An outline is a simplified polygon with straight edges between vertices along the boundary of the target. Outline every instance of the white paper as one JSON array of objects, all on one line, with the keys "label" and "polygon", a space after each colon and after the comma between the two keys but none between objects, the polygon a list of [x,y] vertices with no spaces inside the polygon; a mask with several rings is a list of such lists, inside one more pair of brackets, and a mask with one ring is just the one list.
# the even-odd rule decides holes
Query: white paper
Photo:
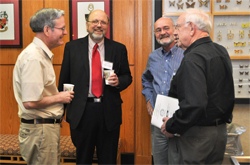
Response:
[{"label": "white paper", "polygon": [[165,117],[169,117],[171,118],[175,112],[175,111],[179,109],[179,104],[178,99],[158,94],[156,99],[155,106],[152,117],[151,122],[151,124],[159,128],[161,128],[161,127],[163,123],[162,119]]},{"label": "white paper", "polygon": [[110,70],[112,70],[113,66],[113,63],[112,62],[104,61],[103,62],[103,68]]}]

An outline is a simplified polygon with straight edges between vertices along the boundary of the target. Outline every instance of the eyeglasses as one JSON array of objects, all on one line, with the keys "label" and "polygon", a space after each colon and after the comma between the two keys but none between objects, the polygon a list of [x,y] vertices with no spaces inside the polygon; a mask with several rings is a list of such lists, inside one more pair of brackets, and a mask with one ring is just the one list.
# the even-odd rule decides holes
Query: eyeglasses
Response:
[{"label": "eyeglasses", "polygon": [[179,30],[179,28],[183,25],[187,23],[190,23],[190,21],[183,23],[174,25],[175,29],[175,30]]},{"label": "eyeglasses", "polygon": [[63,31],[64,32],[66,28],[67,27],[57,28],[59,27],[54,27],[55,29],[59,29]]},{"label": "eyeglasses", "polygon": [[98,25],[99,23],[103,26],[108,25],[106,24],[109,24],[104,21],[95,20],[93,21],[86,21],[92,23],[94,25]]},{"label": "eyeglasses", "polygon": [[158,28],[153,31],[156,33],[161,33],[161,31],[164,31],[165,32],[169,30],[170,28],[167,26],[162,27],[164,28]]}]

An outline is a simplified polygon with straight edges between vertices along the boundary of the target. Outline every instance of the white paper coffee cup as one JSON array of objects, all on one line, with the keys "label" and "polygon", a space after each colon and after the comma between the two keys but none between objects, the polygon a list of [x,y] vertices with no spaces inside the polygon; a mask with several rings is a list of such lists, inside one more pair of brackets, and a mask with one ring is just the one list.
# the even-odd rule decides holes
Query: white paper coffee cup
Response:
[{"label": "white paper coffee cup", "polygon": [[114,72],[114,70],[104,70],[105,80],[106,85],[110,85],[108,79]]},{"label": "white paper coffee cup", "polygon": [[73,91],[74,87],[74,85],[72,84],[63,84],[63,87],[64,91]]}]

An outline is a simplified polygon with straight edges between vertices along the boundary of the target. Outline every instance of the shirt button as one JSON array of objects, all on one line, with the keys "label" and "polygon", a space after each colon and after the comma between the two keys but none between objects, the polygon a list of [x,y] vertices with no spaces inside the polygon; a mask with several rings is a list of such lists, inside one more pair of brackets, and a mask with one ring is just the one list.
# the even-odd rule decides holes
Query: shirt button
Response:
[{"label": "shirt button", "polygon": [[168,62],[168,60],[165,61]]},{"label": "shirt button", "polygon": [[165,84],[165,81],[164,82]]},{"label": "shirt button", "polygon": [[161,93],[164,94],[164,92]]},{"label": "shirt button", "polygon": [[167,73],[167,71],[164,72]]}]

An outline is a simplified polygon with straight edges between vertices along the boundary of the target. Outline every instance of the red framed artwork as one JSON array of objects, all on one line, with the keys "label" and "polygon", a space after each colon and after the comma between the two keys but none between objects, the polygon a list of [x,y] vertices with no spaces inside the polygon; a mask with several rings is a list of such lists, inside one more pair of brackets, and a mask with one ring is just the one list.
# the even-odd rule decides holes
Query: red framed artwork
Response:
[{"label": "red framed artwork", "polygon": [[21,8],[22,10],[21,4],[21,0],[1,0],[0,3],[0,48],[22,48],[22,13]]},{"label": "red framed artwork", "polygon": [[110,19],[108,31],[106,35],[106,37],[112,39],[112,1],[110,0],[71,0],[69,1],[70,21],[70,39],[73,40],[80,38],[85,37],[88,33],[86,29],[86,20],[89,14],[94,10],[99,9],[105,11],[105,12],[109,17]]}]

